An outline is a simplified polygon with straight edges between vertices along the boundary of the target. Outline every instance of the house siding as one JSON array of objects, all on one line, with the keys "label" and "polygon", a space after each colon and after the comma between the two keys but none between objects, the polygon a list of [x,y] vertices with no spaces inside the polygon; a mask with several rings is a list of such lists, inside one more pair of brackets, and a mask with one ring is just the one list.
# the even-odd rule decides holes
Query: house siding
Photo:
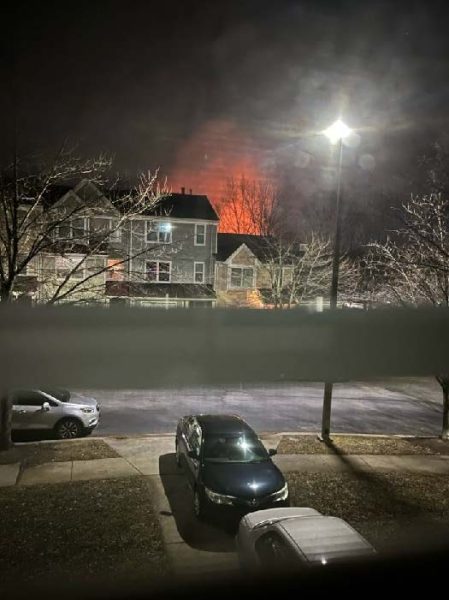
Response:
[{"label": "house siding", "polygon": [[206,237],[204,246],[195,245],[195,221],[184,222],[172,221],[168,218],[162,219],[147,219],[148,222],[162,221],[172,224],[172,243],[148,243],[145,238],[145,220],[141,219],[134,221],[132,225],[131,244],[131,255],[143,252],[140,256],[133,258],[131,268],[131,279],[138,280],[146,280],[146,262],[154,260],[171,261],[171,267],[172,271],[171,282],[176,283],[194,283],[194,262],[205,262],[205,284],[214,284],[215,258],[214,254],[216,242],[217,225],[210,223],[201,223],[206,225]]}]

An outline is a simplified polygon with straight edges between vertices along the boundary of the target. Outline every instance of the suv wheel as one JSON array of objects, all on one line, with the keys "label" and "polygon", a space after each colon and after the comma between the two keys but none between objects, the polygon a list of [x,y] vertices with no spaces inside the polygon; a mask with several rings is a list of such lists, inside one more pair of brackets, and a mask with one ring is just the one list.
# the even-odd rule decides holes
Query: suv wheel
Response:
[{"label": "suv wheel", "polygon": [[197,487],[194,490],[193,506],[194,512],[194,513],[197,519],[202,520],[204,517],[204,501],[201,493]]},{"label": "suv wheel", "polygon": [[68,418],[63,420],[58,423],[55,430],[58,439],[71,439],[76,438],[81,436],[82,432],[82,428],[80,423],[75,419]]}]

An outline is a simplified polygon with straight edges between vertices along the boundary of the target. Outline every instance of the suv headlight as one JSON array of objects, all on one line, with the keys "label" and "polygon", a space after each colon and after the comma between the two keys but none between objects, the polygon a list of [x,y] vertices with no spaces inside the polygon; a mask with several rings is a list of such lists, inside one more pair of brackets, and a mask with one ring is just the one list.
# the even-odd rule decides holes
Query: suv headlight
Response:
[{"label": "suv headlight", "polygon": [[285,485],[277,492],[273,494],[273,501],[282,501],[287,499],[288,495],[288,485],[286,482]]},{"label": "suv headlight", "polygon": [[85,407],[86,408],[81,408],[81,411],[84,413],[93,413],[94,411],[94,409],[93,408],[89,408]]},{"label": "suv headlight", "polygon": [[219,504],[232,505],[234,500],[235,500],[235,497],[216,493],[207,488],[205,488],[205,492],[210,501],[214,503]]}]

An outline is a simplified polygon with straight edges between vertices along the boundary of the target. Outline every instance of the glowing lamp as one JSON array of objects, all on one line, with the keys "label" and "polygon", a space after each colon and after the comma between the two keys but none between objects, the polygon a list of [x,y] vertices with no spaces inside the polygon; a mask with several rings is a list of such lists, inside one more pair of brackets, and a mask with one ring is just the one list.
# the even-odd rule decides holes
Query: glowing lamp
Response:
[{"label": "glowing lamp", "polygon": [[342,140],[350,135],[352,131],[344,122],[339,119],[326,129],[322,133],[329,139],[332,144],[335,144],[341,140]]}]

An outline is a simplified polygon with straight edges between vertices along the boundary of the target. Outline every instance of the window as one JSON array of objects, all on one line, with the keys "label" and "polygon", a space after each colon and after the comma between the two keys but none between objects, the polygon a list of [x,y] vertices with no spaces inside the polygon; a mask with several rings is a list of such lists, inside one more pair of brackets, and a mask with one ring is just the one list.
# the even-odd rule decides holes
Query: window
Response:
[{"label": "window", "polygon": [[260,537],[255,544],[255,550],[263,567],[279,569],[280,568],[285,569],[289,567],[293,567],[297,568],[301,564],[294,552],[286,543],[281,536],[274,532],[268,532]]},{"label": "window", "polygon": [[114,281],[124,281],[124,264],[121,260],[117,259],[108,259],[107,264],[108,269],[106,272],[106,279]]},{"label": "window", "polygon": [[121,231],[118,226],[118,222],[111,217],[101,216],[98,216],[91,218],[91,231],[94,235],[96,234],[102,238],[106,241],[117,242],[121,240]]},{"label": "window", "polygon": [[71,239],[78,240],[86,238],[88,236],[89,228],[89,221],[87,217],[79,216],[68,218],[55,227],[54,234],[56,239]]},{"label": "window", "polygon": [[199,424],[195,421],[194,423],[190,424],[189,429],[187,436],[188,444],[191,450],[195,451],[198,458],[200,455],[201,444],[202,436],[202,432]]},{"label": "window", "polygon": [[42,406],[43,403],[49,400],[40,394],[40,393],[28,390],[18,390],[12,393],[12,401],[13,405],[26,406]]},{"label": "window", "polygon": [[231,267],[230,288],[252,288],[254,285],[254,272],[253,268],[235,267]]},{"label": "window", "polygon": [[205,277],[205,263],[203,262],[195,262],[194,265],[194,282],[197,283],[204,283]]},{"label": "window", "polygon": [[158,222],[146,221],[146,241],[149,243],[172,243],[172,227],[171,223],[167,222]]},{"label": "window", "polygon": [[66,256],[44,256],[42,259],[42,277],[44,281],[53,276],[61,279],[70,275],[70,279],[81,280],[93,273],[97,273],[103,269],[105,264],[105,257],[101,256],[90,256],[83,260],[83,255],[68,255]]},{"label": "window", "polygon": [[85,238],[88,232],[88,220],[83,217],[77,217],[71,219],[71,235],[73,239],[81,239]]},{"label": "window", "polygon": [[204,246],[206,242],[206,225],[202,224],[195,224],[195,240],[194,245],[200,246]]},{"label": "window", "polygon": [[84,263],[79,266],[77,266],[83,258],[81,256],[71,257],[56,256],[55,259],[55,266],[56,276],[59,278],[64,278],[69,275],[74,279],[84,279]]},{"label": "window", "polygon": [[85,264],[86,270],[85,277],[92,275],[104,276],[104,271],[102,274],[101,272],[105,267],[105,256],[91,256],[86,259]]},{"label": "window", "polygon": [[171,262],[167,261],[147,261],[147,280],[155,282],[165,282],[169,283],[171,279]]}]

